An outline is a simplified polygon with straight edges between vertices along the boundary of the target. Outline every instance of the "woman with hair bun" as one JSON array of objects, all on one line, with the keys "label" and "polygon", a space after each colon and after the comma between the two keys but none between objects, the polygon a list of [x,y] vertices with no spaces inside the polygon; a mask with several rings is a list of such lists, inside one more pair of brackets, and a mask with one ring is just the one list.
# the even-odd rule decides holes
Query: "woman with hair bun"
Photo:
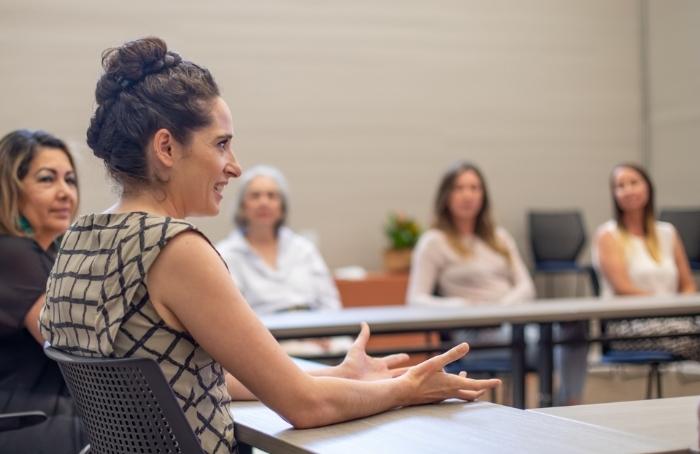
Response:
[{"label": "woman with hair bun", "polygon": [[65,143],[47,132],[22,129],[10,132],[0,140],[0,414],[27,411],[44,411],[49,419],[39,425],[0,433],[0,453],[77,453],[86,443],[68,391],[58,366],[44,355],[42,347],[44,340],[39,331],[39,313],[43,305],[47,279],[58,249],[58,243],[76,214],[78,203],[78,183],[73,159]]},{"label": "woman with hair bun", "polygon": [[[205,453],[232,452],[236,447],[229,404],[231,399],[258,398],[297,428],[315,427],[365,416],[400,406],[439,401],[453,397],[472,401],[500,382],[496,380],[475,380],[442,372],[443,366],[465,355],[469,347],[464,343],[419,365],[403,370],[392,370],[407,357],[402,354],[381,359],[369,358],[363,349],[370,334],[366,323],[342,364],[310,374],[299,369],[262,324],[236,288],[223,261],[206,237],[184,217],[217,215],[225,185],[242,172],[232,150],[233,127],[231,113],[209,71],[168,50],[166,44],[158,38],[144,38],[107,51],[103,56],[104,74],[97,83],[97,108],[88,130],[88,144],[103,161],[122,189],[119,201],[105,213],[85,215],[77,220],[67,233],[47,288],[47,300],[41,317],[43,334],[54,347],[89,357],[144,357],[157,359]],[[65,303],[73,284],[86,290]],[[81,303],[80,318],[70,306]]]}]

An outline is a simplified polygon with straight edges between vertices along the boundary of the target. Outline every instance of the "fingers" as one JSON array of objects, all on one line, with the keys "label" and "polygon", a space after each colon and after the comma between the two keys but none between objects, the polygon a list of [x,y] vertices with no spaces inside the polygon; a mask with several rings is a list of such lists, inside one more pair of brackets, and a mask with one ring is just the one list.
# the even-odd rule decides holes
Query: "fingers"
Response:
[{"label": "fingers", "polygon": [[416,368],[422,372],[442,370],[445,366],[465,356],[469,350],[469,347],[467,343],[461,343],[446,352],[431,358],[417,365]]},{"label": "fingers", "polygon": [[388,355],[382,358],[388,368],[392,369],[406,362],[410,359],[409,355],[404,353],[400,353],[398,354],[394,354]]},{"label": "fingers", "polygon": [[467,401],[473,401],[481,397],[486,391],[487,390],[471,391],[463,390],[459,390],[455,396],[455,398],[456,398]]},{"label": "fingers", "polygon": [[365,322],[361,322],[361,328],[360,332],[354,342],[352,347],[357,347],[362,349],[363,351],[366,350],[366,346],[370,336],[370,330],[368,324]]},{"label": "fingers", "polygon": [[466,378],[467,373],[464,370],[457,375],[453,375],[455,383],[453,385],[457,389],[453,397],[463,400],[470,401],[478,399],[487,391],[500,385],[501,381],[497,379],[479,380],[470,379]]},{"label": "fingers", "polygon": [[408,367],[393,368],[389,370],[389,371],[391,378],[395,378],[400,376],[404,374],[410,367],[406,366]]}]

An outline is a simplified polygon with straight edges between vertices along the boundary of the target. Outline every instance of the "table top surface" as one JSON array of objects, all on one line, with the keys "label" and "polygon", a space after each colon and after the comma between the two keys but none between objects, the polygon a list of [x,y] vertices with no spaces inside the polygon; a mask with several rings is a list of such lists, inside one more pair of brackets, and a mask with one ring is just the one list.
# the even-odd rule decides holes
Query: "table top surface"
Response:
[{"label": "table top surface", "polygon": [[700,396],[681,397],[636,401],[535,409],[528,411],[560,418],[593,424],[632,433],[649,436],[655,439],[676,442],[680,441],[693,450],[698,451],[698,417],[697,410],[700,403]]},{"label": "table top surface", "polygon": [[458,308],[398,306],[386,306],[351,308],[333,312],[331,317],[328,312],[294,312],[262,316],[261,320],[274,335],[280,339],[310,336],[337,335],[349,335],[357,333],[360,322],[365,321],[369,323],[373,333],[387,333],[409,331],[451,329],[475,326],[499,325],[506,322],[513,323],[559,322],[599,318],[616,318],[700,314],[700,294],[657,297],[623,297],[608,299],[586,298],[548,299],[508,306],[480,305]]},{"label": "table top surface", "polygon": [[316,453],[379,452],[383,454],[398,452],[430,452],[453,453],[471,452],[488,453],[518,452],[523,453],[587,453],[654,452],[687,452],[683,443],[618,430],[484,402],[467,403],[456,401],[450,401],[439,404],[404,408],[357,420],[315,429],[295,430],[276,414],[258,402],[236,402],[231,406],[236,424],[236,435],[240,441],[257,447],[271,453]]}]

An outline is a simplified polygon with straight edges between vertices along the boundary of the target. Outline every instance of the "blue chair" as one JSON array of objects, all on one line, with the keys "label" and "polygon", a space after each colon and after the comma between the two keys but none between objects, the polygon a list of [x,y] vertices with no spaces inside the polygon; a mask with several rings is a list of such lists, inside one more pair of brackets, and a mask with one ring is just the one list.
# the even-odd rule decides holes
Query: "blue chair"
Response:
[{"label": "blue chair", "polygon": [[694,209],[662,209],[659,215],[659,219],[673,224],[678,232],[683,244],[692,270],[696,272],[700,271],[700,208]]},{"label": "blue chair", "polygon": [[576,294],[578,294],[579,275],[589,273],[589,267],[579,265],[577,260],[586,241],[586,237],[582,214],[577,209],[567,211],[529,211],[528,216],[529,236],[534,262],[534,273],[545,275],[545,297],[553,297],[552,280],[554,276],[566,273],[573,273],[577,274],[576,287]]},{"label": "blue chair", "polygon": [[[601,346],[602,354],[601,359],[601,363],[610,364],[647,365],[649,369],[646,386],[646,399],[651,399],[653,394],[652,392],[654,381],[656,384],[656,394],[657,398],[662,398],[663,394],[662,389],[662,366],[683,359],[668,352],[662,351],[628,351],[614,350],[608,341],[602,341]],[[600,296],[600,284],[596,271],[591,267],[589,276],[591,281],[591,287],[595,296]],[[607,324],[617,320],[603,320],[600,324],[601,335],[605,338],[607,334]]]}]

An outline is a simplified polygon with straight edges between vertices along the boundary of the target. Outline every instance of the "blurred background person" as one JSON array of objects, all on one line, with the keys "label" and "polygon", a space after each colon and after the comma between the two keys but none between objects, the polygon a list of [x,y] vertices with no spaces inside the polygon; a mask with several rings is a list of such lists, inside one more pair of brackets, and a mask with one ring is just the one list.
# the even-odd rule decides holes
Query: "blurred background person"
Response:
[{"label": "blurred background person", "polygon": [[[261,315],[291,311],[336,310],[341,308],[338,290],[321,255],[314,244],[306,238],[292,231],[286,224],[289,207],[289,190],[287,180],[278,169],[267,165],[258,165],[244,172],[241,178],[237,205],[234,219],[236,226],[229,236],[215,246],[225,261],[233,279],[246,300],[257,314]],[[286,341],[282,343],[288,353],[322,353],[347,350],[352,342],[351,338],[340,337],[298,341]]]},{"label": "blurred background person", "polygon": [[0,432],[0,453],[77,453],[88,441],[82,436],[79,422],[58,366],[43,354],[43,339],[39,331],[39,314],[45,298],[46,283],[58,249],[60,237],[68,228],[78,209],[78,182],[72,157],[64,142],[48,133],[23,129],[10,132],[0,140],[0,413],[40,410],[47,414],[49,419],[39,425],[9,432]]},{"label": "blurred background person", "polygon": [[[422,235],[414,251],[407,295],[407,303],[413,305],[428,305],[434,307],[458,307],[488,304],[511,305],[532,300],[535,296],[535,287],[511,235],[504,229],[496,225],[491,215],[491,202],[483,174],[475,165],[465,162],[457,162],[448,168],[441,181],[435,198],[433,227]],[[562,376],[558,399],[559,403],[577,403],[581,398],[586,372],[586,346],[559,347],[558,353]],[[452,340],[474,343],[508,343],[511,338],[511,327],[505,324],[501,328],[468,330],[454,335]],[[469,371],[469,363],[481,359],[497,359],[506,360],[511,356],[508,349],[474,351],[462,364],[451,366]],[[528,363],[534,365],[537,361],[536,341],[538,335],[535,326],[526,330]]]},{"label": "blurred background person", "polygon": [[[681,293],[693,293],[697,291],[682,242],[673,224],[655,220],[654,187],[650,177],[642,167],[628,163],[616,166],[612,172],[610,182],[611,194],[614,210],[614,219],[603,224],[597,229],[592,255],[594,265],[601,279],[601,297],[608,298],[617,295],[673,295]],[[637,336],[700,331],[700,323],[697,317],[635,319],[606,323],[607,334],[614,336]],[[645,339],[612,342],[610,347],[621,350],[648,350],[665,351],[686,359],[700,360],[700,338],[681,337],[677,338]]]}]

